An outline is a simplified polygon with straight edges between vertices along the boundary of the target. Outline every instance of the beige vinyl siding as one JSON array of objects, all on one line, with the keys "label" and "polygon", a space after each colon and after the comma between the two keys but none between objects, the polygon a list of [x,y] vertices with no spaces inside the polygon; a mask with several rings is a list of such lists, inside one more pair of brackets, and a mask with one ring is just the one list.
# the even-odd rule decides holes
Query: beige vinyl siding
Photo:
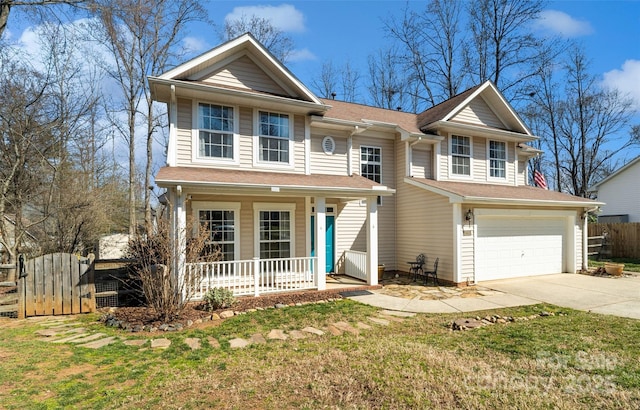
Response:
[{"label": "beige vinyl siding", "polygon": [[365,204],[361,204],[361,201],[357,200],[339,204],[335,222],[335,235],[336,253],[337,257],[336,262],[338,272],[344,273],[344,251],[349,250],[364,252],[367,250],[367,237],[366,228],[367,208]]},{"label": "beige vinyl siding", "polygon": [[470,137],[473,145],[472,150],[472,161],[471,165],[473,169],[472,172],[473,180],[479,182],[486,183],[488,174],[487,167],[488,162],[487,157],[488,157],[487,148],[487,139],[480,137]]},{"label": "beige vinyl siding", "polygon": [[332,136],[335,142],[335,149],[333,154],[329,155],[324,152],[322,146],[322,142],[326,135],[312,134],[310,141],[310,168],[311,174],[346,175],[348,170],[347,147],[347,139],[334,136]]},{"label": "beige vinyl siding", "polygon": [[253,109],[246,107],[240,107],[239,112],[239,130],[240,136],[239,157],[240,166],[243,168],[251,168],[253,165]]},{"label": "beige vinyl siding", "polygon": [[575,231],[576,252],[575,256],[576,260],[576,272],[582,268],[583,246],[583,237],[582,239],[583,229],[581,215],[581,211],[578,211],[576,216]]},{"label": "beige vinyl siding", "polygon": [[[414,147],[412,150],[412,156],[411,175],[417,178],[425,178],[429,179],[432,178],[432,156],[433,152],[429,149],[423,147],[419,148]],[[404,146],[403,149],[404,152]]]},{"label": "beige vinyl siding", "polygon": [[294,159],[295,173],[305,173],[305,151],[304,147],[305,133],[305,117],[300,115],[293,116],[292,114],[291,118],[294,123],[294,132],[293,141],[289,142],[293,145],[290,148],[290,156]]},{"label": "beige vinyl siding", "polygon": [[192,101],[185,99],[178,99],[177,131],[176,148],[176,158],[178,166],[190,165],[192,160]]},{"label": "beige vinyl siding", "polygon": [[469,227],[469,223],[465,219],[465,214],[470,207],[463,204],[461,208],[461,214],[460,218],[463,226],[460,227],[458,232],[460,240],[460,253],[459,258],[460,262],[459,273],[459,281],[463,283],[467,282],[472,284],[474,281],[475,259],[475,243],[473,226]]},{"label": "beige vinyl siding", "polygon": [[527,162],[526,157],[525,157],[520,156],[519,159],[518,163],[517,184],[519,186],[528,185],[528,181],[526,180],[526,176]]},{"label": "beige vinyl siding", "polygon": [[432,264],[439,257],[438,277],[448,281],[453,281],[453,234],[452,227],[453,221],[452,206],[446,198],[429,192],[423,189],[404,183],[398,187],[397,240],[397,250],[398,270],[407,272],[409,267],[407,261],[415,260],[418,254],[423,253],[428,257],[427,263]]},{"label": "beige vinyl siding", "polygon": [[[395,252],[396,252],[395,240],[396,236],[396,226],[395,222],[396,208],[396,195],[382,198],[382,205],[378,206],[378,241],[379,263],[386,264],[386,270],[395,269],[397,265]],[[383,185],[393,189],[396,185],[395,176],[396,156],[394,140],[359,135],[353,137],[352,146],[354,173],[360,174],[360,146],[367,146],[382,147],[382,172],[381,181]]]},{"label": "beige vinyl siding", "polygon": [[494,113],[492,110],[481,97],[479,97],[474,99],[450,120],[452,121],[498,128],[503,129],[507,128]]},{"label": "beige vinyl siding", "polygon": [[[309,229],[309,223],[306,219],[306,211],[304,198],[285,198],[263,197],[235,196],[223,196],[212,194],[210,195],[193,195],[192,203],[200,201],[215,202],[240,202],[240,210],[239,221],[236,219],[235,223],[239,223],[240,229],[239,233],[240,255],[240,260],[250,260],[255,256],[259,255],[259,251],[254,248],[256,227],[254,225],[254,203],[275,203],[290,204],[295,203],[295,253],[294,257],[306,257],[306,230]],[[191,206],[187,208],[187,217],[192,217],[193,214]]]},{"label": "beige vinyl siding", "polygon": [[216,84],[266,92],[281,95],[286,95],[285,91],[247,56],[242,56],[206,78],[201,78],[197,80],[212,84]]},{"label": "beige vinyl siding", "polygon": [[440,142],[440,180],[447,180],[449,177],[449,164],[450,160],[449,149],[449,136],[447,136]]}]

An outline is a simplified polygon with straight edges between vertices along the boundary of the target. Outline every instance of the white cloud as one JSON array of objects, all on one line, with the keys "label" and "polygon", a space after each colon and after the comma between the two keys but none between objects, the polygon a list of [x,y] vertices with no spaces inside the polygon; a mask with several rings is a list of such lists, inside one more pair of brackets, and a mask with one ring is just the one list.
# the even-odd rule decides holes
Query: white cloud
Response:
[{"label": "white cloud", "polygon": [[634,100],[634,109],[640,112],[640,60],[626,60],[622,66],[622,69],[615,69],[603,74],[603,84],[609,88],[616,88],[621,92],[628,95]]},{"label": "white cloud", "polygon": [[225,22],[242,19],[244,17],[248,17],[255,16],[269,20],[273,26],[284,32],[305,32],[304,15],[292,5],[283,4],[279,6],[264,5],[235,7],[232,12],[225,17]]},{"label": "white cloud", "polygon": [[288,61],[293,62],[299,62],[303,61],[316,60],[317,58],[311,51],[306,48],[303,49],[293,50],[289,56],[287,58]]},{"label": "white cloud", "polygon": [[590,23],[588,21],[576,19],[564,12],[556,10],[543,10],[540,14],[539,18],[534,24],[534,26],[541,30],[561,35],[562,37],[569,38],[582,36],[591,34],[594,30]]},{"label": "white cloud", "polygon": [[183,39],[182,41],[184,49],[187,54],[197,54],[209,48],[208,43],[201,38],[188,36]]}]

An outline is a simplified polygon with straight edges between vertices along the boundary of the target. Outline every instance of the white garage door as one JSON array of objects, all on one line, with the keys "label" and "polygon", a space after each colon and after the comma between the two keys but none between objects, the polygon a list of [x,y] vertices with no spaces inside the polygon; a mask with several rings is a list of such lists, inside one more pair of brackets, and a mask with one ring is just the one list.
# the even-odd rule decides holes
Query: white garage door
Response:
[{"label": "white garage door", "polygon": [[512,218],[501,216],[483,216],[477,218],[476,265],[476,281],[480,281],[546,274],[561,273],[564,267],[564,237],[566,230],[566,218]]}]

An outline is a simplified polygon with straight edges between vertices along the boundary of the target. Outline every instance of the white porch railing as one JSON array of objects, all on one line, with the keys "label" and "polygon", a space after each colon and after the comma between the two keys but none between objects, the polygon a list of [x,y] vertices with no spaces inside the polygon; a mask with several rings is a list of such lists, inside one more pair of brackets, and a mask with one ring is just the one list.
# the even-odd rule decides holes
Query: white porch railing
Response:
[{"label": "white porch railing", "polygon": [[344,251],[345,269],[345,274],[352,277],[363,280],[367,282],[366,262],[367,253],[365,252],[349,250]]},{"label": "white porch railing", "polygon": [[260,294],[311,289],[317,288],[317,280],[313,270],[317,263],[317,257],[300,257],[302,258],[260,259],[256,258],[252,260],[230,261],[195,263],[186,263],[186,278],[200,278],[196,281],[187,279],[187,283],[194,283],[194,288],[189,293],[192,300],[201,300],[208,291],[214,287],[230,289],[236,296],[250,295],[259,296]]}]

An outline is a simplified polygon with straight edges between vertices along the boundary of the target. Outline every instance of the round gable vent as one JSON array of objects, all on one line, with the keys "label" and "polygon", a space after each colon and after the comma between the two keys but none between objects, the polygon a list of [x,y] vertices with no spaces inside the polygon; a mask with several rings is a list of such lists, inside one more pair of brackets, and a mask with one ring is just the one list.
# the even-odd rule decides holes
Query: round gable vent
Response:
[{"label": "round gable vent", "polygon": [[336,147],[335,140],[330,136],[325,136],[322,142],[322,147],[325,154],[332,155],[334,152]]}]

